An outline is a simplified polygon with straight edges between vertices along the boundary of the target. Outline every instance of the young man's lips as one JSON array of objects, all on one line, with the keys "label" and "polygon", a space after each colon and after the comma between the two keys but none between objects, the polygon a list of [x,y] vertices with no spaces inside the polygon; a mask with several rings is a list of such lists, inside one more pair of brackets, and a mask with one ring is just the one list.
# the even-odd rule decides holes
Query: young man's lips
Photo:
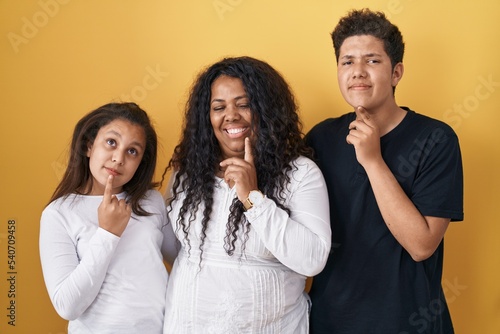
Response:
[{"label": "young man's lips", "polygon": [[366,89],[371,87],[371,86],[363,84],[355,84],[357,85],[352,85],[348,88],[353,89]]}]

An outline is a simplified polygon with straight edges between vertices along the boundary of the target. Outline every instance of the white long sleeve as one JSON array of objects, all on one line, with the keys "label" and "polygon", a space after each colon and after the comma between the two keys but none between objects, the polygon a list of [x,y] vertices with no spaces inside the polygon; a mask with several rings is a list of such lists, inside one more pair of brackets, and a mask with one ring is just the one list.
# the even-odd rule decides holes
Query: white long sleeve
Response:
[{"label": "white long sleeve", "polygon": [[[73,320],[79,317],[89,306],[93,302],[100,290],[107,272],[109,264],[114,254],[120,238],[100,228],[96,229],[88,241],[88,246],[84,256],[80,260],[74,244],[79,240],[72,240],[72,236],[68,233],[66,225],[66,217],[59,211],[50,206],[42,213],[40,232],[40,253],[45,282],[52,302],[59,315],[66,320]],[[69,223],[78,224],[74,221]]]},{"label": "white long sleeve", "polygon": [[290,215],[278,207],[275,202],[267,198],[258,206],[254,207],[245,213],[247,218],[268,250],[282,263],[298,273],[308,276],[317,275],[325,266],[331,246],[331,235],[328,194],[323,176],[316,165],[305,159],[300,159],[295,162],[301,167],[290,173],[293,180],[286,204],[292,210]]},{"label": "white long sleeve", "polygon": [[[166,221],[166,212],[161,194],[156,191],[149,191],[145,199],[141,201],[141,206],[152,216],[138,217],[133,215],[120,238],[98,227],[97,209],[102,200],[102,196],[93,196],[71,195],[65,199],[59,199],[49,204],[42,214],[40,230],[40,256],[44,278],[49,296],[56,310],[61,317],[69,320],[69,333],[139,333],[160,333],[163,324],[166,286],[168,278],[168,274],[162,260],[161,248],[163,239],[162,228]],[[118,194],[117,198],[123,198],[126,194]]]}]

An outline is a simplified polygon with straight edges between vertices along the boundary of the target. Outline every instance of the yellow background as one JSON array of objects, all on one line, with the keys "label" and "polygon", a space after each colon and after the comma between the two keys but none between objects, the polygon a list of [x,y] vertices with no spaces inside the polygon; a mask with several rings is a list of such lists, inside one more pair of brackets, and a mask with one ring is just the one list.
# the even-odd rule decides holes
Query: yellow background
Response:
[{"label": "yellow background", "polygon": [[[456,130],[461,142],[465,176],[465,222],[451,224],[446,236],[446,252],[443,282],[457,333],[500,334],[500,227],[498,222],[500,146],[498,125],[500,121],[500,5],[499,1],[403,0],[362,1],[342,0],[290,1],[241,0],[155,1],[39,0],[26,1],[0,0],[0,7],[0,304],[0,333],[65,333],[66,324],[53,310],[45,289],[38,257],[39,217],[62,173],[73,126],[86,112],[111,101],[133,100],[147,110],[155,121],[162,145],[158,167],[163,170],[179,137],[183,105],[192,80],[201,68],[225,56],[249,55],[265,60],[282,72],[296,93],[306,131],[319,121],[350,110],[338,92],[334,54],[329,35],[339,18],[352,8],[368,7],[384,11],[402,31],[406,42],[405,73],[396,93],[397,101],[419,112],[447,122]],[[16,327],[8,326],[8,223],[9,219],[16,219]]]}]

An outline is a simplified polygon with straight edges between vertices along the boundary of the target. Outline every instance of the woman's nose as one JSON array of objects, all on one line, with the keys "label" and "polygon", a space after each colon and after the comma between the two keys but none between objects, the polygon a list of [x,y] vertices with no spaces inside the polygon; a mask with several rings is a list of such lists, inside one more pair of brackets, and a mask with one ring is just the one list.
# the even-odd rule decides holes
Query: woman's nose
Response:
[{"label": "woman's nose", "polygon": [[236,106],[231,105],[226,107],[225,121],[233,121],[237,120],[241,117],[238,109],[237,106]]}]

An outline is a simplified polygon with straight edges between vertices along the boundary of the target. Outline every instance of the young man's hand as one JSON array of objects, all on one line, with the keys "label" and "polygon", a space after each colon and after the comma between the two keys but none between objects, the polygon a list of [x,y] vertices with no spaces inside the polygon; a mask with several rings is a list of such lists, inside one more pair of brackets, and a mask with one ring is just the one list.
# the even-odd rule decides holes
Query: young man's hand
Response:
[{"label": "young man's hand", "polygon": [[377,160],[377,159],[381,159],[380,138],[379,129],[370,117],[369,113],[362,107],[358,106],[355,111],[357,116],[355,120],[348,125],[350,130],[346,140],[347,142],[355,147],[356,155],[358,161],[365,169],[368,164]]}]

